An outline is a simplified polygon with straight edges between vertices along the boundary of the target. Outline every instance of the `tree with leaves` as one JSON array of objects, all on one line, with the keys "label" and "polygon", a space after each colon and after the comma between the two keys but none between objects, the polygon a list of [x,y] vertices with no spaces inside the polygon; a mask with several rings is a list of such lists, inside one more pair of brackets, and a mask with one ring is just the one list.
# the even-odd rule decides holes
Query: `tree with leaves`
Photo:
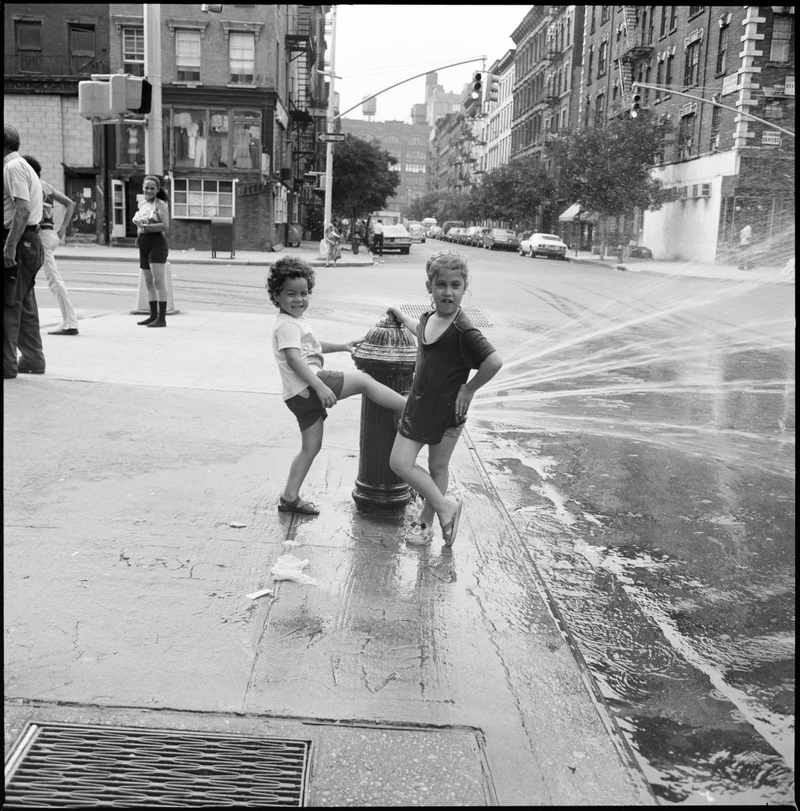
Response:
[{"label": "tree with leaves", "polygon": [[551,201],[554,191],[554,183],[543,162],[533,156],[516,159],[487,173],[480,187],[480,196],[484,216],[491,220],[507,222],[515,229],[524,229],[533,227],[538,208]]},{"label": "tree with leaves", "polygon": [[605,129],[591,127],[573,130],[553,138],[547,148],[547,156],[554,159],[555,177],[559,198],[579,204],[581,211],[594,212],[598,215],[599,240],[604,255],[608,246],[607,220],[631,212],[635,207],[655,211],[674,197],[674,191],[662,189],[661,181],[653,177],[654,159],[671,127],[668,122],[650,117],[642,116],[636,119],[624,118],[612,120]]},{"label": "tree with leaves", "polygon": [[398,163],[397,159],[372,142],[361,139],[351,134],[347,134],[344,141],[335,145],[333,152],[333,182],[332,209],[342,217],[349,217],[353,225],[358,219],[385,208],[387,202],[394,194],[401,181],[400,173],[389,168]]}]

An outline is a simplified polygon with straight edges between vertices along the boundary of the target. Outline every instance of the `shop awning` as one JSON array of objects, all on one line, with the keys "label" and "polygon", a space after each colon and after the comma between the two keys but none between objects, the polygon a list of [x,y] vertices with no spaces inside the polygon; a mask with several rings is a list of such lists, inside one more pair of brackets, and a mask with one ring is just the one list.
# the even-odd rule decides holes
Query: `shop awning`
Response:
[{"label": "shop awning", "polygon": [[596,218],[591,212],[585,211],[581,211],[580,204],[576,203],[573,204],[560,215],[558,219],[560,223],[573,222],[593,222]]}]

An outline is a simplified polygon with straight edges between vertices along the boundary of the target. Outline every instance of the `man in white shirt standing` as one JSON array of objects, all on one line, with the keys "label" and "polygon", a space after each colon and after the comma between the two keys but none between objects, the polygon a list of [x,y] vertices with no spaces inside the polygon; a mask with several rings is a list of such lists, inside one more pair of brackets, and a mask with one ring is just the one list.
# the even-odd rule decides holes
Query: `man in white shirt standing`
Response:
[{"label": "man in white shirt standing", "polygon": [[[4,379],[16,378],[18,372],[40,374],[45,373],[45,362],[40,331],[38,309],[34,289],[36,275],[45,260],[38,227],[43,214],[43,195],[41,183],[34,170],[19,154],[20,138],[16,128],[4,124],[4,311],[3,328],[4,334],[3,357]],[[22,356],[18,361],[18,349]]]}]

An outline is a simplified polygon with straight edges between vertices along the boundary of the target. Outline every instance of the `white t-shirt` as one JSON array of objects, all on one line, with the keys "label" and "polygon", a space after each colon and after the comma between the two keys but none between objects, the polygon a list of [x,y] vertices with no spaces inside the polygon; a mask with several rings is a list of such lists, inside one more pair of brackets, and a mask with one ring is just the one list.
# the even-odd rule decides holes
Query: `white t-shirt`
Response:
[{"label": "white t-shirt", "polygon": [[310,366],[318,371],[323,368],[324,362],[321,345],[314,335],[310,322],[304,317],[296,318],[284,313],[279,313],[275,321],[272,336],[273,350],[281,376],[283,393],[282,400],[287,400],[304,390],[308,385],[290,368],[283,349],[294,348],[299,350],[302,359]]}]

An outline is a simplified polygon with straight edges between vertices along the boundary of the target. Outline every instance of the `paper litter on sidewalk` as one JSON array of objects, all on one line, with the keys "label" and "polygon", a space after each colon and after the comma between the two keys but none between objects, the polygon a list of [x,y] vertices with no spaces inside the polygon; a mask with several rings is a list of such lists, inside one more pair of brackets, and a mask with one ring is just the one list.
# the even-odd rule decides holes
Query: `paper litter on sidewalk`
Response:
[{"label": "paper litter on sidewalk", "polygon": [[256,599],[266,595],[272,595],[274,590],[266,588],[252,593],[247,594],[246,597],[250,599]]},{"label": "paper litter on sidewalk", "polygon": [[289,554],[285,554],[277,559],[271,570],[271,574],[275,580],[290,580],[304,584],[317,585],[317,580],[302,572],[302,569],[309,564],[309,559],[301,560],[293,555]]}]

